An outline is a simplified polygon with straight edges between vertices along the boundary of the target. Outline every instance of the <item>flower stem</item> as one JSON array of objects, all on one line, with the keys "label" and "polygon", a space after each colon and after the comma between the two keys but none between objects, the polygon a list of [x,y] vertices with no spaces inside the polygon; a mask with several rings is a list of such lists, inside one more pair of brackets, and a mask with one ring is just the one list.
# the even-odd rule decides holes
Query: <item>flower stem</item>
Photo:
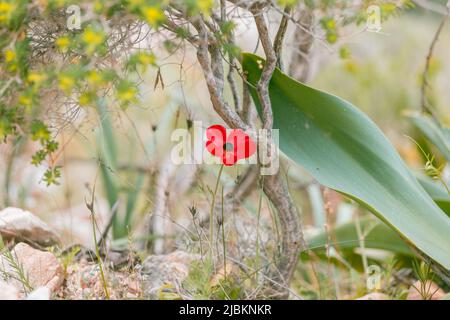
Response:
[{"label": "flower stem", "polygon": [[221,195],[222,197],[221,210],[222,230],[222,235],[223,253],[224,273],[224,279],[226,282],[227,278],[227,274],[226,263],[227,265],[226,256],[226,249],[225,236],[225,232],[224,227],[225,229],[224,210],[224,189],[222,185],[222,191]]},{"label": "flower stem", "polygon": [[213,195],[210,212],[210,218],[209,216],[210,222],[210,258],[212,263],[213,257],[213,249],[214,229],[214,219],[213,221],[214,215],[215,201],[221,176],[223,170],[224,164],[221,164],[218,175]]}]

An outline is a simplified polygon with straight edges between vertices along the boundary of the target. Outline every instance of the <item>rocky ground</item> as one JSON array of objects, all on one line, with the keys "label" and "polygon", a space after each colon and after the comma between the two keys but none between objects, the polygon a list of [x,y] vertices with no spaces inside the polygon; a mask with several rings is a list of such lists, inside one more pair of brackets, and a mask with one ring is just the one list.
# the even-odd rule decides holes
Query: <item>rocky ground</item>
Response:
[{"label": "rocky ground", "polygon": [[183,280],[189,273],[189,263],[199,257],[180,251],[176,251],[168,255],[150,256],[141,263],[131,263],[119,268],[109,268],[104,262],[100,263],[93,257],[94,253],[87,254],[82,252],[78,247],[73,247],[64,251],[56,249],[61,241],[53,230],[33,213],[15,208],[8,208],[0,211],[0,233],[4,244],[3,253],[0,257],[0,300],[5,299],[102,299],[106,298],[115,299],[129,299],[158,298],[161,288],[165,287],[178,288]]},{"label": "rocky ground", "polygon": [[[176,251],[166,255],[151,255],[142,261],[132,255],[125,256],[125,263],[121,263],[119,267],[115,266],[110,258],[97,260],[94,252],[82,247],[71,247],[64,250],[60,248],[61,241],[54,230],[32,213],[16,208],[6,208],[0,212],[0,230],[2,249],[0,257],[0,300],[9,299],[132,299],[193,299],[182,287],[182,283],[189,275],[192,262],[200,260],[201,256],[181,251]],[[431,299],[441,299],[446,293],[430,280],[426,284],[417,282],[411,285],[407,299],[416,300],[424,299],[421,290],[432,293]],[[379,292],[374,292],[360,298],[358,300],[383,300],[391,297]],[[208,280],[214,285],[222,275],[220,271]],[[232,270],[234,266],[229,266],[227,270]]]}]

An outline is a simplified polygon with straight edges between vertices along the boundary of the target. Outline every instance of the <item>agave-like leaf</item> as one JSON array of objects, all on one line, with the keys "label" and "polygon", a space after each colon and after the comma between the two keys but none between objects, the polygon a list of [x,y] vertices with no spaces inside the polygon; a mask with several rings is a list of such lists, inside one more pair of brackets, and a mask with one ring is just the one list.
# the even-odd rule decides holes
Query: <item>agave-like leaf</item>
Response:
[{"label": "agave-like leaf", "polygon": [[[359,220],[360,228],[364,234],[364,239],[363,239],[365,248],[386,250],[400,255],[409,256],[414,256],[413,252],[403,239],[388,226],[375,218],[367,217]],[[352,251],[355,249],[360,247],[360,241],[357,226],[356,228],[355,222],[349,222],[337,227],[330,232],[324,232],[312,237],[307,241],[309,249],[320,252],[326,250],[327,245],[330,245],[338,249],[345,251]]]},{"label": "agave-like leaf", "polygon": [[420,114],[409,114],[408,116],[411,121],[425,136],[429,140],[435,145],[446,159],[450,163],[450,129],[444,126],[436,121],[432,118],[428,116]]},{"label": "agave-like leaf", "polygon": [[[383,133],[370,118],[347,101],[335,96],[309,87],[289,77],[277,69],[274,73],[270,83],[269,92],[273,110],[274,128],[279,129],[280,145],[281,151],[306,169],[318,182],[347,196],[363,205],[388,225],[398,232],[401,236],[444,267],[450,270],[450,219],[434,202],[421,186]],[[242,63],[249,82],[249,87],[257,108],[261,109],[255,89],[262,72],[263,59],[253,54],[244,54]]]}]

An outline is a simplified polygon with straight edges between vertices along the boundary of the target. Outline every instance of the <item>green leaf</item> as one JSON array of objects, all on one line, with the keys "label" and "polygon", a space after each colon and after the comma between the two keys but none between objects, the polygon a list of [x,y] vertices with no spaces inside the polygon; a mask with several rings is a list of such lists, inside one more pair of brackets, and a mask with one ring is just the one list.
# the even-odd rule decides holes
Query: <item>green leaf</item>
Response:
[{"label": "green leaf", "polygon": [[430,178],[426,176],[419,176],[417,179],[422,186],[430,196],[443,211],[450,217],[450,196],[447,192],[442,185],[434,181]]},{"label": "green leaf", "polygon": [[127,228],[131,228],[132,219],[134,215],[136,207],[138,203],[138,197],[143,185],[145,175],[141,174],[140,173],[137,177],[135,182],[133,186],[128,190],[127,195],[127,199],[125,216],[123,224],[124,232],[125,230],[125,236],[127,233]]},{"label": "green leaf", "polygon": [[[100,162],[100,170],[104,188],[110,209],[114,208],[119,200],[119,183],[116,178],[117,162],[118,155],[116,141],[110,117],[104,100],[101,100],[96,108],[101,121],[101,127],[97,135],[97,145]],[[116,215],[113,221],[112,231],[113,233],[113,238],[116,239],[119,232],[120,225]]]},{"label": "green leaf", "polygon": [[446,159],[450,163],[450,130],[434,120],[430,117],[425,115],[415,114],[411,114],[407,116],[411,121],[425,136],[429,140],[435,145]]},{"label": "green leaf", "polygon": [[[409,247],[404,240],[389,227],[380,221],[369,217],[359,220],[360,227],[364,235],[364,244],[365,248],[386,250],[398,254],[408,256],[414,256],[413,252]],[[330,245],[338,249],[346,251],[352,251],[356,248],[360,248],[360,242],[355,222],[350,222],[334,228],[329,235],[328,232],[324,232],[317,235],[308,240],[308,248],[314,251],[318,252],[326,250],[326,246]]]},{"label": "green leaf", "polygon": [[[269,87],[274,119],[274,128],[279,128],[280,149],[288,156],[302,166],[320,183],[346,195],[364,206],[422,251],[446,268],[450,270],[450,219],[433,201],[417,181],[383,133],[366,115],[348,102],[335,96],[309,87],[294,80],[277,69],[274,73]],[[243,54],[243,67],[247,75],[255,103],[260,110],[260,105],[254,87],[258,81],[262,71],[260,67],[264,60],[252,54]]]}]

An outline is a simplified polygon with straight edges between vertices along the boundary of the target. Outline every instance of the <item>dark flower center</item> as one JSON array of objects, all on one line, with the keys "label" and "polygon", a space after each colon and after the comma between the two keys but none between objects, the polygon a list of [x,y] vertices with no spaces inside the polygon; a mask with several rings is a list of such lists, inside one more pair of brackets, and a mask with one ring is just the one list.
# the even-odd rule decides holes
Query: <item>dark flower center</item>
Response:
[{"label": "dark flower center", "polygon": [[233,151],[234,149],[234,145],[232,143],[228,142],[223,145],[223,149],[226,151]]}]

